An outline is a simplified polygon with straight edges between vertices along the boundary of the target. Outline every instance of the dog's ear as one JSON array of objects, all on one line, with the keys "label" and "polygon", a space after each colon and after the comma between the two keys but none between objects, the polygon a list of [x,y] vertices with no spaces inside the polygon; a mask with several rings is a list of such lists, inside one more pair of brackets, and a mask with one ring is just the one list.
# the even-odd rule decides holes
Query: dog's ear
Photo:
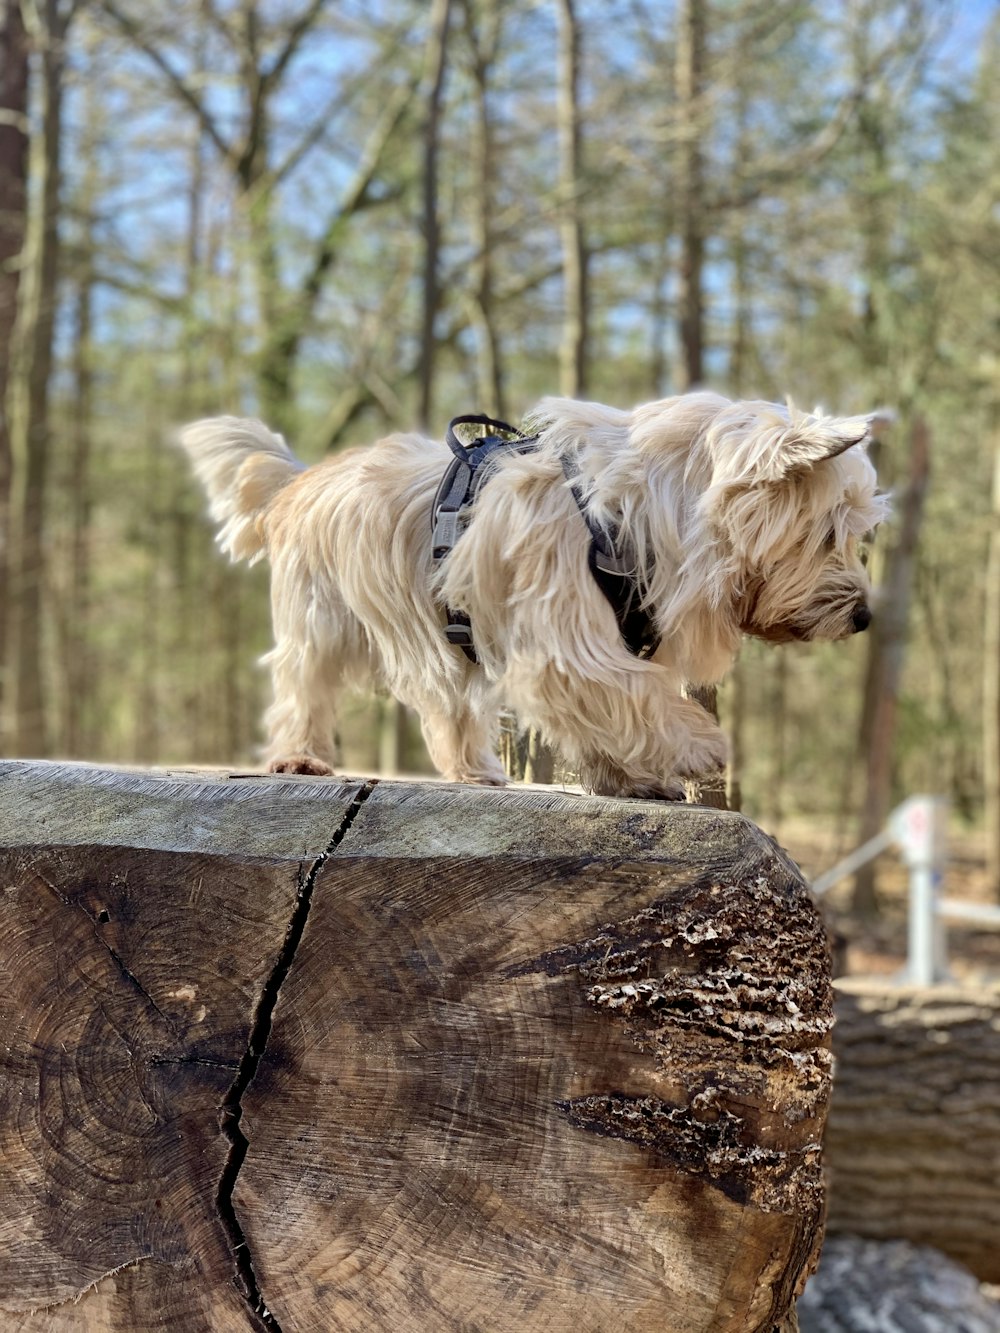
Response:
[{"label": "dog's ear", "polygon": [[821,462],[835,458],[851,448],[865,444],[871,440],[876,419],[875,414],[848,418],[834,418],[816,414],[796,418],[786,433],[775,460],[785,475],[811,468]]}]

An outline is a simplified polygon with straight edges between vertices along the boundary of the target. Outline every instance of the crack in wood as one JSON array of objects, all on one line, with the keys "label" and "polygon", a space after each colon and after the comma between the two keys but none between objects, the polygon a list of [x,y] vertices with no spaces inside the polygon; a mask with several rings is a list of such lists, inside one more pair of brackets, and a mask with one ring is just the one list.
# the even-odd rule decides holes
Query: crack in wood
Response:
[{"label": "crack in wood", "polygon": [[271,1333],[281,1333],[281,1325],[267,1306],[259,1285],[250,1248],[236,1213],[233,1197],[237,1180],[249,1147],[249,1141],[241,1129],[242,1099],[254,1078],[266,1048],[280,991],[292,965],[308,919],[316,879],[326,861],[344,840],[360,810],[378,783],[372,778],[361,787],[327,846],[300,879],[295,903],[278,956],[260,994],[246,1048],[235,1077],[220,1107],[219,1122],[221,1131],[231,1146],[216,1194],[217,1211],[228,1236],[235,1264],[234,1283],[259,1327]]}]

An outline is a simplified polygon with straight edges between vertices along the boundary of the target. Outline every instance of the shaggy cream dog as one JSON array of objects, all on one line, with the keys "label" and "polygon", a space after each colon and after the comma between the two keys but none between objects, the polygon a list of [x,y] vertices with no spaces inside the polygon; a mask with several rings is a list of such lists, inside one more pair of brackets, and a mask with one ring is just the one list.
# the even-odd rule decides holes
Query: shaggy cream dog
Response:
[{"label": "shaggy cream dog", "polygon": [[[865,449],[873,418],[805,415],[783,406],[698,392],[623,411],[591,403],[546,398],[532,415],[539,442],[533,452],[506,451],[492,461],[466,529],[439,568],[432,559],[430,509],[449,454],[444,444],[412,434],[397,435],[304,469],[280,438],[258,422],[227,417],[194,423],[181,436],[220,525],[219,543],[232,559],[271,560],[275,648],[268,654],[275,696],[266,716],[270,770],[323,774],[332,771],[337,695],[345,687],[375,682],[418,711],[431,758],[446,779],[499,784],[506,780],[494,752],[498,711],[505,706],[556,746],[590,791],[618,795],[673,795],[678,779],[715,770],[725,762],[726,742],[711,716],[680,693],[683,682],[710,683],[722,678],[746,633],[772,641],[840,639],[866,627],[870,619],[868,582],[858,543],[886,514]],[[639,593],[661,637],[650,660],[639,660],[624,644],[612,607],[587,568],[591,536],[566,475],[575,475],[589,515],[628,551]],[[469,614],[479,662],[474,664],[443,637],[444,605]]]}]

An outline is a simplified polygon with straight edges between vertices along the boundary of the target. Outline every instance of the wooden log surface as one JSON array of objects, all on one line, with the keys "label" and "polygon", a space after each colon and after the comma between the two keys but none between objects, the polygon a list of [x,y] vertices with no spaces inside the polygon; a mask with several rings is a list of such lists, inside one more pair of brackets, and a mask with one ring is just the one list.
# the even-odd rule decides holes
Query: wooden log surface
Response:
[{"label": "wooden log surface", "polygon": [[771,1330],[783,1322],[818,1249],[824,1200],[819,1150],[829,1089],[831,1000],[824,928],[795,868],[752,824],[730,812],[537,792],[394,782],[141,774],[56,764],[0,764],[0,834],[4,872],[0,942],[0,1173],[0,1328],[22,1330],[340,1330],[696,1333]]},{"label": "wooden log surface", "polygon": [[938,1249],[969,1267],[983,1282],[1000,1283],[1000,988],[946,986],[924,989],[851,979],[837,982],[835,1045],[837,1069],[826,1143],[830,1183],[829,1230],[880,1240],[899,1238]]}]

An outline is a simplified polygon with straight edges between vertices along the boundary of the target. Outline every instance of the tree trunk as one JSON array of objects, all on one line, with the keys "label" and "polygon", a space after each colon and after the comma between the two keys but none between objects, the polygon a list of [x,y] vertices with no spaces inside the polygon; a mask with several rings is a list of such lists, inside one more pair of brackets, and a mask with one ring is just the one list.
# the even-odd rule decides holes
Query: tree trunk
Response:
[{"label": "tree trunk", "polygon": [[[725,772],[688,780],[685,784],[687,800],[714,808],[727,809],[727,786]],[[686,697],[696,702],[718,722],[719,717],[717,686],[711,686],[686,684],[683,691]]]},{"label": "tree trunk", "polygon": [[779,651],[775,657],[772,674],[771,707],[768,722],[771,755],[768,811],[769,829],[775,836],[779,835],[784,816],[784,799],[787,774],[788,688],[788,655]]},{"label": "tree trunk", "polygon": [[834,1043],[837,1070],[826,1140],[830,1185],[829,1230],[879,1239],[900,1238],[937,1248],[966,1265],[984,1281],[1000,1283],[1000,1103],[1000,994],[994,989],[900,988],[853,980],[838,981]]},{"label": "tree trunk", "polygon": [[[676,89],[681,148],[679,157],[677,187],[681,233],[680,286],[680,326],[682,358],[679,387],[682,392],[701,384],[703,379],[704,317],[703,311],[704,205],[703,157],[701,147],[703,128],[703,95],[706,17],[704,0],[680,0],[677,13],[676,60]],[[725,776],[712,775],[687,784],[689,799],[722,809],[727,805]],[[718,718],[717,687],[688,684],[684,693],[701,704],[713,717]]]},{"label": "tree trunk", "polygon": [[[917,417],[911,429],[908,484],[899,505],[901,519],[898,539],[888,558],[883,594],[869,633],[869,650],[863,703],[860,741],[865,763],[865,800],[858,831],[858,845],[875,836],[884,827],[892,801],[892,760],[898,700],[903,668],[914,571],[930,465],[930,436],[925,422]],[[852,911],[869,917],[877,911],[875,862],[857,871],[852,897]]]},{"label": "tree trunk", "polygon": [[489,91],[499,44],[500,14],[497,0],[488,0],[485,14],[478,13],[471,0],[464,0],[465,27],[470,47],[476,98],[473,147],[476,183],[473,202],[474,240],[478,255],[474,278],[475,317],[478,331],[477,350],[478,411],[506,420],[503,366],[499,331],[496,323],[494,272],[495,229],[494,224],[496,186],[498,178],[495,147],[495,133]]},{"label": "tree trunk", "polygon": [[[581,160],[582,129],[579,101],[580,58],[580,33],[574,0],[557,0],[559,28],[558,43],[557,125],[559,145],[559,177],[561,257],[563,282],[563,336],[560,348],[560,393],[565,397],[578,398],[587,393],[589,345],[588,255],[580,199],[582,179]],[[527,736],[524,777],[531,782],[552,783],[556,757],[537,731],[531,730]]]},{"label": "tree trunk", "polygon": [[31,17],[29,35],[39,59],[40,128],[31,145],[31,169],[37,188],[29,215],[25,250],[27,262],[21,296],[18,369],[24,383],[15,419],[15,466],[17,473],[18,543],[12,636],[15,655],[15,731],[17,752],[26,755],[44,755],[47,751],[45,686],[46,674],[42,648],[42,624],[45,577],[45,504],[50,448],[49,393],[53,362],[59,255],[59,224],[61,179],[63,75],[65,56],[66,20],[60,12],[59,0],[43,0],[26,8]]},{"label": "tree trunk", "polygon": [[[145,424],[144,495],[145,525],[141,570],[139,577],[141,611],[135,653],[138,676],[135,689],[136,707],[132,757],[139,762],[152,763],[160,758],[161,729],[160,678],[162,631],[162,604],[160,582],[160,551],[163,529],[160,507],[162,449],[158,433],[152,421]],[[214,611],[217,625],[222,629],[231,613],[230,607],[220,608],[218,596],[210,588],[207,606],[202,600],[201,614]],[[213,585],[216,590],[228,571],[219,561]],[[225,700],[221,698],[213,718],[217,729],[225,708]],[[212,753],[219,752],[213,744]]]},{"label": "tree trunk", "polygon": [[994,446],[992,520],[985,578],[984,634],[983,651],[983,761],[984,811],[987,836],[987,872],[995,895],[1000,899],[1000,432]]},{"label": "tree trunk", "polygon": [[580,61],[580,34],[574,0],[558,0],[559,33],[558,55],[557,123],[559,146],[559,184],[564,308],[563,337],[560,352],[560,392],[564,397],[579,398],[587,393],[589,335],[588,253],[582,216],[580,194],[582,183],[582,130],[579,100]]},{"label": "tree trunk", "polygon": [[447,43],[452,0],[434,0],[429,18],[430,30],[426,55],[427,100],[424,129],[423,192],[423,215],[424,262],[419,381],[418,423],[425,430],[430,428],[432,414],[436,348],[436,322],[440,299],[438,267],[439,263],[440,231],[438,208],[438,169],[441,107],[447,59]]},{"label": "tree trunk", "polygon": [[12,444],[8,406],[9,392],[8,375],[13,348],[18,301],[19,261],[24,241],[28,152],[27,120],[28,46],[19,0],[0,0],[0,112],[4,113],[0,120],[0,753],[8,752],[11,721],[9,716],[11,671],[8,632],[10,594],[12,490]]},{"label": "tree trunk", "polygon": [[88,255],[77,281],[73,358],[73,420],[70,432],[72,451],[68,503],[71,524],[70,547],[71,569],[68,590],[68,627],[65,680],[66,700],[64,738],[65,753],[72,757],[88,754],[97,738],[92,738],[88,723],[93,711],[93,688],[91,624],[91,525],[92,503],[91,484],[93,356],[92,337],[93,268]]},{"label": "tree trunk", "polygon": [[7,1239],[0,1261],[0,1306],[20,1330],[305,1329],[544,1333],[773,1333],[818,1252],[824,1203],[820,1148],[830,1077],[831,992],[824,929],[804,882],[784,855],[750,823],[701,809],[448,785],[131,774],[75,766],[6,764],[0,770],[2,1018],[0,1102],[10,1113],[1,1167]]},{"label": "tree trunk", "polygon": [[730,750],[725,779],[726,807],[737,812],[742,809],[742,781],[745,765],[746,737],[746,672],[740,663],[736,662],[729,677],[727,694],[728,704],[728,723],[727,732],[730,744]]},{"label": "tree trunk", "polygon": [[378,732],[378,755],[379,773],[386,775],[397,775],[405,771],[407,754],[408,715],[406,707],[395,698],[390,697],[382,700],[379,709]]},{"label": "tree trunk", "polygon": [[704,167],[701,140],[704,133],[704,95],[706,22],[706,0],[680,0],[677,17],[676,62],[676,89],[681,148],[679,157],[677,186],[681,235],[680,286],[680,327],[682,350],[680,385],[682,392],[701,384],[704,378],[704,302],[703,281],[705,208],[704,197]]}]

